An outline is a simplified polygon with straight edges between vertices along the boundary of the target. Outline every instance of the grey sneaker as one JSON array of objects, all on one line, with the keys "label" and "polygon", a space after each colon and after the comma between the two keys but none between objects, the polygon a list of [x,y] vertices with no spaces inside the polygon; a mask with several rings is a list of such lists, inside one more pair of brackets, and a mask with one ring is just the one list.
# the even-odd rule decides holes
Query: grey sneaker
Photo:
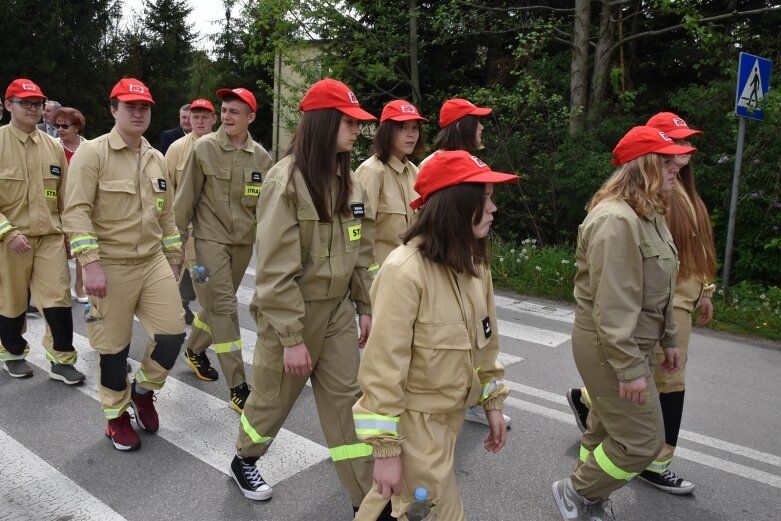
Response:
[{"label": "grey sneaker", "polygon": [[568,521],[616,521],[612,511],[612,507],[609,499],[593,502],[588,500],[577,494],[573,486],[570,478],[553,482],[552,489],[553,497],[563,520]]},{"label": "grey sneaker", "polygon": [[668,493],[676,495],[683,495],[692,493],[696,486],[691,482],[680,477],[668,469],[663,473],[659,474],[648,470],[644,470],[635,479],[648,484]]},{"label": "grey sneaker", "polygon": [[[483,406],[477,405],[472,407],[465,409],[465,420],[470,422],[483,424],[484,425],[488,425],[488,421]],[[511,419],[508,415],[503,415],[508,431],[511,426]]]},{"label": "grey sneaker", "polygon": [[85,375],[79,371],[72,365],[51,363],[51,368],[48,376],[52,379],[61,381],[69,385],[74,385],[83,382],[85,379]]},{"label": "grey sneaker", "polygon": [[24,378],[29,377],[33,375],[33,369],[25,359],[21,359],[19,360],[10,360],[5,362],[3,367],[5,371],[9,373],[9,375],[15,378]]}]

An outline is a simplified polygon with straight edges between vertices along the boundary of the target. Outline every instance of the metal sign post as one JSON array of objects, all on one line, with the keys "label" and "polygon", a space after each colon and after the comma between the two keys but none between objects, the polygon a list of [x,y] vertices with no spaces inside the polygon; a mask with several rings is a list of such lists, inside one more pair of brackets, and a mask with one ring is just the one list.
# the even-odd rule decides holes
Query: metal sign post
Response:
[{"label": "metal sign post", "polygon": [[745,53],[740,53],[736,94],[735,111],[739,118],[738,136],[733,179],[728,227],[722,279],[722,289],[726,292],[729,286],[730,272],[731,268],[739,184],[745,135],[745,118],[761,121],[764,117],[762,102],[769,89],[772,61]]}]

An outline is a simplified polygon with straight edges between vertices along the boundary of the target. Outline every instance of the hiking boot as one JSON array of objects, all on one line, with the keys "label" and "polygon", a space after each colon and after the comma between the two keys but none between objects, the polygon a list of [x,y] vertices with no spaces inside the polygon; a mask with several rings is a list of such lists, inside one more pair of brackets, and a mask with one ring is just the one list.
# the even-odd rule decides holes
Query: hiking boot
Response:
[{"label": "hiking boot", "polygon": [[575,417],[576,423],[582,434],[586,432],[587,426],[587,420],[589,413],[589,408],[584,404],[582,390],[579,388],[570,388],[566,394],[567,400]]},{"label": "hiking boot", "polygon": [[156,410],[154,404],[155,399],[154,394],[151,390],[144,394],[140,394],[136,392],[136,383],[133,381],[131,393],[131,406],[134,412],[136,423],[144,430],[151,433],[157,432],[159,428],[159,418]]},{"label": "hiking boot", "polygon": [[17,360],[9,360],[4,363],[3,368],[11,377],[18,378],[22,378],[31,377],[33,374],[33,370],[27,361],[23,359]]},{"label": "hiking boot", "polygon": [[552,489],[553,497],[563,520],[568,521],[615,521],[610,500],[606,499],[601,501],[590,501],[577,494],[573,486],[570,478],[553,482]]},{"label": "hiking boot", "polygon": [[85,379],[85,375],[76,369],[73,365],[65,364],[57,364],[52,362],[49,376],[52,379],[61,381],[69,385],[74,385],[83,382]]},{"label": "hiking boot", "polygon": [[191,368],[199,379],[206,381],[215,381],[219,378],[218,373],[211,365],[206,353],[197,354],[188,348],[184,351],[183,355],[186,365]]},{"label": "hiking boot", "polygon": [[138,435],[131,425],[129,413],[126,410],[121,416],[115,419],[109,420],[105,432],[106,436],[110,438],[115,449],[122,451],[131,451],[136,450],[141,446],[141,441]]},{"label": "hiking boot", "polygon": [[272,495],[272,489],[264,480],[258,471],[256,464],[257,458],[240,458],[237,454],[231,462],[230,471],[231,475],[239,487],[243,495],[250,499],[261,501],[270,499]]},{"label": "hiking boot", "polygon": [[231,389],[230,408],[242,414],[245,404],[250,392],[248,385],[245,383],[243,383]]},{"label": "hiking boot", "polygon": [[[465,409],[465,421],[483,424],[484,425],[488,425],[488,421],[483,406],[477,405],[472,407]],[[511,419],[508,415],[503,415],[508,431],[511,426]]]},{"label": "hiking boot", "polygon": [[649,470],[645,470],[635,477],[638,480],[648,484],[668,493],[676,495],[683,495],[692,493],[696,486],[691,482],[679,477],[671,471],[667,470],[660,474]]}]

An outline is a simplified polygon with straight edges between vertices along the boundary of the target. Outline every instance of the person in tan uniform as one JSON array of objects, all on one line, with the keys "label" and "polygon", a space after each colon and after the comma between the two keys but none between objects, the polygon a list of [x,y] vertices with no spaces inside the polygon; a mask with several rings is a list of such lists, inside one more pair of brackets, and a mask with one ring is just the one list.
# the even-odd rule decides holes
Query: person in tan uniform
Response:
[{"label": "person in tan uniform", "polygon": [[661,450],[664,442],[664,428],[661,408],[653,377],[655,362],[654,346],[660,342],[664,357],[660,368],[673,374],[680,366],[673,307],[677,269],[677,250],[663,217],[678,169],[674,155],[693,153],[694,148],[676,145],[666,134],[652,127],[641,126],[632,128],[613,149],[613,165],[619,167],[593,197],[587,207],[589,213],[579,228],[576,253],[578,270],[575,279],[576,314],[572,337],[572,346],[575,363],[592,400],[592,409],[587,429],[581,440],[580,458],[573,473],[552,485],[552,493],[562,519],[590,521],[614,520],[608,497],[650,464]]},{"label": "person in tan uniform", "polygon": [[463,150],[474,154],[483,149],[482,140],[482,133],[484,128],[479,118],[493,112],[491,107],[478,107],[468,100],[461,98],[445,100],[440,110],[439,122],[440,130],[435,139],[434,152],[418,164],[421,169],[438,151],[447,150]]},{"label": "person in tan uniform", "polygon": [[215,95],[222,100],[221,115],[222,125],[217,132],[199,139],[194,146],[178,188],[175,206],[177,225],[183,237],[187,237],[187,228],[192,223],[196,257],[199,265],[204,266],[209,274],[209,281],[194,284],[201,308],[193,320],[193,327],[184,355],[187,364],[202,380],[217,380],[217,375],[204,352],[212,342],[231,394],[229,403],[231,408],[241,413],[249,393],[244,369],[236,293],[251,259],[256,227],[256,209],[263,179],[274,163],[267,151],[249,135],[248,126],[255,118],[257,103],[253,94],[245,88],[219,89]]},{"label": "person in tan uniform", "polygon": [[[371,446],[375,459],[373,476],[377,485],[366,497],[355,520],[372,521],[390,497],[393,506],[392,515],[404,519],[417,487],[426,487],[432,508],[430,518],[464,521],[465,515],[454,472],[455,442],[464,422],[465,408],[479,404],[486,410],[490,432],[483,445],[490,452],[498,452],[506,443],[506,427],[502,412],[503,402],[509,390],[501,381],[505,371],[497,360],[499,340],[486,239],[497,208],[492,200],[494,183],[518,182],[518,176],[496,172],[467,151],[449,151],[439,153],[421,169],[414,188],[421,196],[410,204],[419,211],[415,221],[403,237],[403,245],[394,250],[386,259],[372,287],[373,328],[360,366],[359,381],[363,395],[352,409],[358,437]],[[439,240],[442,236],[452,238],[448,243]]]},{"label": "person in tan uniform", "polygon": [[395,100],[385,105],[374,138],[374,155],[361,164],[355,172],[365,189],[369,198],[368,205],[370,211],[365,218],[375,222],[374,265],[380,266],[391,251],[401,244],[401,235],[406,232],[412,222],[413,211],[408,204],[418,197],[413,188],[419,170],[408,158],[421,154],[425,145],[425,140],[419,123],[429,121],[420,116],[416,107],[405,100]]},{"label": "person in tan uniform", "polygon": [[[147,87],[138,79],[124,78],[115,85],[110,94],[110,108],[116,124],[109,133],[83,144],[71,163],[72,176],[68,179],[63,223],[70,239],[71,251],[83,265],[85,290],[91,306],[87,327],[91,345],[99,354],[98,390],[107,425],[106,434],[116,449],[125,451],[139,448],[141,440],[131,425],[127,407],[133,407],[136,423],[145,431],[153,433],[159,429],[159,419],[154,404],[154,391],[161,389],[178,355],[185,336],[183,313],[176,286],[181,258],[182,241],[175,224],[172,193],[164,157],[143,136],[150,123],[153,99]],[[127,381],[127,364],[135,314],[151,340],[130,385]]]},{"label": "person in tan uniform", "polygon": [[[165,152],[165,156],[174,197],[181,180],[185,166],[190,156],[196,140],[205,135],[211,133],[216,122],[216,115],[212,103],[205,99],[195,99],[189,106],[189,120],[192,131],[172,143]],[[195,262],[194,240],[191,235],[185,244],[185,253],[182,265],[180,269],[179,290],[185,315],[185,324],[192,324],[194,316],[188,304],[197,298],[193,286],[191,274],[191,269]],[[209,366],[203,370],[207,372],[212,368]]]},{"label": "person in tan uniform", "polygon": [[[344,83],[328,78],[313,84],[298,107],[303,113],[287,156],[274,166],[265,178],[258,206],[256,296],[252,309],[258,321],[258,336],[253,367],[251,392],[240,421],[236,455],[231,464],[231,472],[244,496],[257,500],[269,499],[273,493],[256,468],[256,462],[268,449],[308,379],[311,380],[321,424],[338,475],[349,494],[355,509],[372,486],[370,448],[357,440],[351,412],[359,393],[357,382],[360,349],[368,337],[371,325],[371,308],[369,296],[373,230],[370,222],[362,222],[368,206],[365,191],[350,171],[350,152],[359,134],[359,121],[376,119],[360,108],[357,98]],[[361,333],[356,330],[356,312]]]},{"label": "person in tan uniform", "polygon": [[[695,486],[692,482],[679,477],[669,469],[677,444],[683,410],[685,390],[685,373],[693,312],[699,310],[697,325],[702,326],[708,323],[714,314],[711,299],[715,286],[713,282],[716,272],[714,243],[708,212],[696,189],[690,154],[675,156],[680,168],[669,197],[669,210],[664,216],[678,251],[680,263],[673,303],[675,320],[678,324],[677,345],[679,351],[681,370],[671,374],[659,368],[664,356],[662,347],[657,343],[656,350],[657,365],[654,374],[654,379],[659,395],[665,430],[665,446],[650,465],[635,478],[671,494],[687,494],[693,492]],[[653,116],[646,124],[664,132],[678,145],[691,146],[689,138],[703,133],[689,127],[683,119],[673,113],[663,111]],[[569,389],[567,396],[581,430],[585,431],[589,409],[591,405],[587,389]]]},{"label": "person in tan uniform", "polygon": [[14,79],[5,92],[5,106],[11,117],[10,123],[0,128],[0,263],[0,361],[10,376],[17,378],[30,377],[34,372],[25,359],[30,347],[24,337],[29,288],[45,319],[46,333],[43,344],[51,364],[49,377],[72,385],[82,382],[86,377],[74,367],[77,355],[72,343],[73,332],[66,250],[60,214],[62,206],[64,183],[68,168],[64,152],[58,142],[36,127],[46,99],[40,88],[31,79]]}]

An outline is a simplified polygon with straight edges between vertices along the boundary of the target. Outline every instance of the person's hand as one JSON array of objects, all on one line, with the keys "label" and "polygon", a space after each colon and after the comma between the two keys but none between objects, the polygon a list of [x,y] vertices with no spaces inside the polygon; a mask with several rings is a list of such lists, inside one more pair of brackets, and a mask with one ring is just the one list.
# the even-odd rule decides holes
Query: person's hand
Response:
[{"label": "person's hand", "polygon": [[697,326],[704,326],[712,320],[713,316],[713,306],[712,301],[710,297],[703,297],[700,299],[699,312],[698,317],[696,322]]},{"label": "person's hand", "polygon": [[503,414],[501,410],[490,410],[486,412],[489,429],[489,433],[484,442],[485,449],[489,452],[495,453],[500,451],[505,446],[507,429]]},{"label": "person's hand", "polygon": [[294,375],[305,376],[311,372],[312,368],[312,361],[306,346],[303,342],[292,346],[284,348],[284,369],[286,373]]},{"label": "person's hand", "polygon": [[376,458],[374,461],[373,478],[377,485],[378,491],[382,494],[383,498],[388,499],[393,495],[397,496],[401,493],[402,475],[402,467],[401,458],[397,456],[388,458]]},{"label": "person's hand", "polygon": [[16,253],[20,254],[28,252],[31,248],[28,240],[26,236],[22,234],[20,234],[10,241],[8,245],[11,250]]},{"label": "person's hand", "polygon": [[178,265],[170,264],[175,280],[179,281],[180,277],[180,265]]},{"label": "person's hand", "polygon": [[103,271],[99,261],[95,261],[83,266],[83,278],[84,288],[86,295],[90,295],[99,298],[104,298],[107,294],[107,282]]},{"label": "person's hand", "polygon": [[359,325],[360,333],[358,343],[360,349],[364,348],[368,339],[371,330],[372,324],[372,319],[371,315],[359,315]]},{"label": "person's hand", "polygon": [[680,369],[680,356],[679,351],[677,347],[673,347],[671,348],[663,348],[665,359],[660,365],[661,369],[670,374],[674,373]]},{"label": "person's hand", "polygon": [[642,405],[645,403],[646,395],[646,381],[644,376],[629,382],[620,382],[619,385],[620,397],[637,405]]}]

